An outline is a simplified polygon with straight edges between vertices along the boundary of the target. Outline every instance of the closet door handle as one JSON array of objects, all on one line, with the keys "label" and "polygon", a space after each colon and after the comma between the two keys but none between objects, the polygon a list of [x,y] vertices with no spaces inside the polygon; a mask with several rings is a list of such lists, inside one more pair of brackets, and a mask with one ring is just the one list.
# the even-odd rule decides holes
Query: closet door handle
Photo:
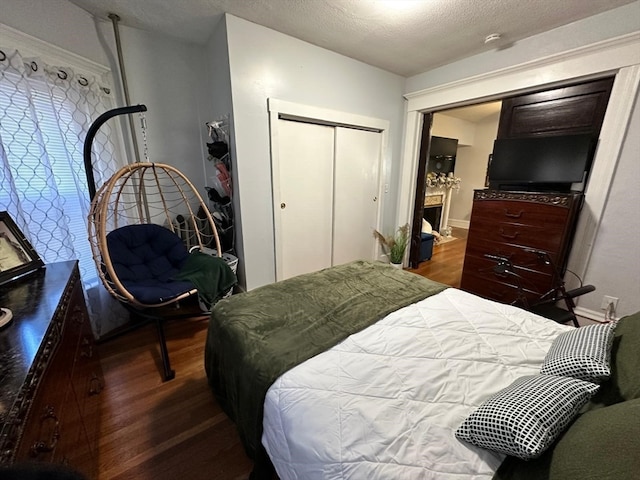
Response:
[{"label": "closet door handle", "polygon": [[286,203],[282,202],[280,205],[280,207],[281,209],[285,209],[286,207]]}]

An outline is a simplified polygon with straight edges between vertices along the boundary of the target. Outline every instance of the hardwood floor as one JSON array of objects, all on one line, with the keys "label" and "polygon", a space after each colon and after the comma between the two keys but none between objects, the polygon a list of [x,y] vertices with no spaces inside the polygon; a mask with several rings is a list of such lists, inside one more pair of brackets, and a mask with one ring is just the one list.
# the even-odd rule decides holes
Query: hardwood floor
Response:
[{"label": "hardwood floor", "polygon": [[[176,372],[176,379],[162,383],[160,356],[155,326],[149,325],[98,345],[105,379],[105,387],[101,394],[101,411],[99,449],[99,480],[174,480],[178,479],[201,480],[233,480],[248,479],[253,463],[245,454],[234,425],[222,411],[208,385],[204,368],[204,350],[208,319],[172,320],[166,324],[167,343],[172,366]],[[419,268],[411,271],[451,286],[459,286],[466,239],[466,230],[453,228],[453,236],[459,239],[434,247],[432,259],[421,263]]]},{"label": "hardwood floor", "polygon": [[172,365],[176,372],[175,380],[161,382],[161,362],[155,327],[149,325],[99,345],[99,349],[105,380],[105,388],[102,392],[99,449],[99,480],[147,480],[203,479],[238,480],[248,478],[253,463],[245,454],[234,425],[222,411],[208,385],[204,368],[204,350],[208,319],[170,321],[166,325],[167,344]]},{"label": "hardwood floor", "polygon": [[459,288],[460,284],[468,231],[467,229],[452,227],[452,236],[457,239],[440,245],[434,245],[431,259],[420,263],[417,269],[407,269],[409,271],[453,287]]}]

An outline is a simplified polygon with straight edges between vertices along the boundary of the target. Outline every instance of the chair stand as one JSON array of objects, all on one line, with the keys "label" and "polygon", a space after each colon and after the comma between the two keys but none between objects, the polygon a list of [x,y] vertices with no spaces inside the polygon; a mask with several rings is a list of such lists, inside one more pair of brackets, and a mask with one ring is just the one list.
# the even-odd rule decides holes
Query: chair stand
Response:
[{"label": "chair stand", "polygon": [[160,317],[156,317],[156,324],[161,353],[162,360],[163,364],[164,376],[164,381],[172,380],[175,376],[175,371],[171,369],[169,357],[167,348],[163,325],[163,319]]},{"label": "chair stand", "polygon": [[174,314],[167,316],[156,313],[154,309],[140,310],[124,303],[122,304],[130,314],[132,319],[137,319],[131,324],[115,331],[98,340],[98,343],[103,343],[114,339],[148,324],[155,321],[162,362],[162,375],[165,382],[175,378],[175,371],[171,367],[164,329],[164,321],[170,319],[183,319],[201,317],[208,317],[208,313],[198,313],[192,310],[186,309],[185,313]]}]

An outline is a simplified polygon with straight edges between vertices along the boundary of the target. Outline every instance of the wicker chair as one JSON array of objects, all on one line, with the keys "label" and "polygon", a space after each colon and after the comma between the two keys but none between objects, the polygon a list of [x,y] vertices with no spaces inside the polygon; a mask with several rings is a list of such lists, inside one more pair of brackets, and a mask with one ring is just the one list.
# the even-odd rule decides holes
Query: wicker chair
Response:
[{"label": "wicker chair", "polygon": [[[196,249],[215,250],[219,258],[222,254],[215,223],[204,201],[192,184],[180,171],[170,165],[155,163],[136,163],[121,168],[98,190],[92,201],[88,221],[89,238],[93,255],[101,281],[110,294],[117,299],[133,314],[148,320],[154,320],[157,326],[165,380],[173,378],[175,374],[170,365],[163,328],[163,324],[168,306],[176,306],[182,301],[199,293],[192,282],[174,279],[190,250]],[[182,314],[171,314],[175,318]]]}]

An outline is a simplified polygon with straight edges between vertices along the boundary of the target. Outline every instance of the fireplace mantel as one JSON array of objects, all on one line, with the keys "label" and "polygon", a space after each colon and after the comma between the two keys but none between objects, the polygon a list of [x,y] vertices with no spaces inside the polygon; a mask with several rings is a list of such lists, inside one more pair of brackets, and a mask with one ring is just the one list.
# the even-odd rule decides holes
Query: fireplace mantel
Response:
[{"label": "fireplace mantel", "polygon": [[432,229],[438,232],[447,227],[449,215],[452,188],[442,187],[427,187],[424,202],[424,209],[440,209],[439,221],[437,225],[432,224]]}]

